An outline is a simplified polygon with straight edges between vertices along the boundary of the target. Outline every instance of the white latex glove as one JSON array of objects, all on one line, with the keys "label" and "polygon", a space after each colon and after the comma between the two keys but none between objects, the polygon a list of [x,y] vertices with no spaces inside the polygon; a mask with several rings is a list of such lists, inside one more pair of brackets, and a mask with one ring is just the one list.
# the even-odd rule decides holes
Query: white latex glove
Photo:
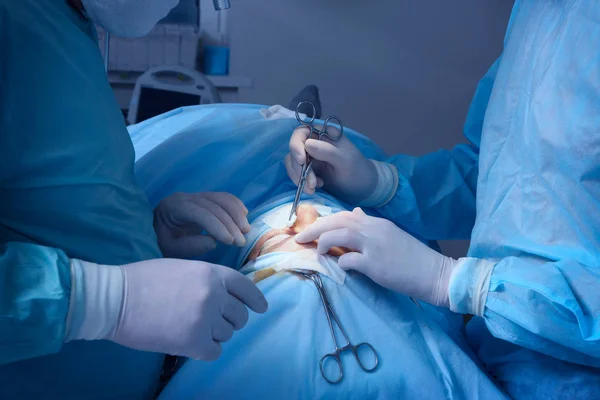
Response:
[{"label": "white latex glove", "polygon": [[[247,219],[248,210],[238,198],[228,193],[214,192],[204,192],[202,193],[176,193],[168,197],[159,203],[154,212],[154,227],[157,235],[159,247],[165,257],[182,258],[193,258],[215,248],[217,241],[242,247],[246,241],[244,234],[250,231],[250,226]],[[207,234],[202,234],[203,230]]]},{"label": "white latex glove", "polygon": [[221,343],[230,340],[234,331],[243,328],[249,317],[247,307],[258,313],[265,313],[268,303],[258,288],[245,275],[226,267],[202,262],[168,259],[157,259],[120,266],[106,266],[75,260],[71,262],[72,280],[72,289],[65,341],[76,340],[109,340],[133,349],[188,357],[210,361],[218,358],[221,353]]},{"label": "white latex glove", "polygon": [[342,255],[339,259],[339,266],[345,270],[357,270],[382,286],[437,306],[449,307],[448,287],[452,273],[458,262],[442,255],[426,246],[387,220],[366,215],[360,208],[356,208],[351,212],[341,212],[319,219],[296,236],[296,241],[304,244],[318,239],[318,252],[324,254],[332,247],[339,245],[356,251]]}]

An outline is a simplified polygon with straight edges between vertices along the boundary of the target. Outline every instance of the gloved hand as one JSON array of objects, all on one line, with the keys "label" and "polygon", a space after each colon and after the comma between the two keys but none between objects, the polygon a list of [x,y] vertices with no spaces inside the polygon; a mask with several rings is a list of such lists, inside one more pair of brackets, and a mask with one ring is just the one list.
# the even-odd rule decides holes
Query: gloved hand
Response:
[{"label": "gloved hand", "polygon": [[318,252],[325,255],[331,247],[340,246],[355,250],[339,257],[339,266],[345,270],[355,270],[362,273],[380,285],[393,290],[437,306],[449,307],[448,289],[451,276],[458,262],[429,248],[387,220],[366,215],[360,208],[356,208],[351,212],[342,212],[321,218],[296,235],[296,242],[307,243],[318,239]]},{"label": "gloved hand", "polygon": [[[160,249],[165,257],[180,258],[193,258],[215,248],[217,241],[242,247],[246,242],[244,234],[250,231],[250,226],[247,219],[248,210],[238,198],[228,193],[204,192],[202,193],[176,193],[168,197],[159,203],[154,212],[154,225]],[[207,234],[202,234],[203,230]]]},{"label": "gloved hand", "polygon": [[[355,204],[365,199],[374,192],[377,184],[377,174],[374,165],[370,163],[346,136],[342,135],[337,141],[333,141],[324,136],[321,140],[309,139],[309,129],[301,125],[294,132],[290,140],[290,152],[285,159],[285,163],[288,175],[294,183],[298,184],[300,173],[305,162],[307,153],[313,158],[312,169],[309,173],[304,192],[308,194],[314,194],[316,188],[324,186],[328,191],[345,201]],[[333,130],[338,128],[331,127],[327,129]],[[317,129],[323,129],[320,125]]]},{"label": "gloved hand", "polygon": [[201,262],[167,259],[157,259],[120,266],[105,266],[72,259],[72,290],[66,336],[66,340],[109,340],[134,349],[190,357],[195,359],[214,360],[221,354],[221,343],[230,340],[234,331],[243,328],[249,317],[247,307],[258,313],[265,313],[268,303],[258,288],[244,275],[227,267]]},{"label": "gloved hand", "polygon": [[[359,149],[343,134],[337,141],[333,141],[324,136],[321,140],[309,139],[309,132],[308,128],[301,126],[293,132],[290,142],[290,152],[285,159],[285,164],[288,175],[293,182],[298,185],[302,167],[306,161],[306,153],[313,158],[312,168],[308,176],[304,191],[308,194],[314,194],[316,187],[323,187],[338,198],[351,204],[367,206],[380,206],[386,203],[395,192],[398,185],[397,171],[394,166],[365,158]],[[331,131],[338,128],[330,127]]]}]

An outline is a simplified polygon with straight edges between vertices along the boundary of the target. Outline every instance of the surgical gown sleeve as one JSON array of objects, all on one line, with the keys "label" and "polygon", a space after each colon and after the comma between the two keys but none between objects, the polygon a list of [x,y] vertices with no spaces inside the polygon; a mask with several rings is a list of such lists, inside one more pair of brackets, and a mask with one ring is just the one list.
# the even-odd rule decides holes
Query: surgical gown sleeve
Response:
[{"label": "surgical gown sleeve", "polygon": [[[599,266],[587,266],[575,260],[563,260],[555,262],[539,263],[516,257],[507,257],[495,264],[490,271],[486,271],[485,262],[472,258],[466,260],[451,281],[449,290],[451,309],[459,313],[471,313],[483,316],[486,325],[494,337],[508,341],[518,345],[562,360],[600,368],[600,297],[598,290],[600,283]],[[472,305],[479,292],[484,292],[484,300],[479,311]],[[492,272],[489,278],[484,277]]]},{"label": "surgical gown sleeve", "polygon": [[484,117],[494,82],[499,61],[497,60],[479,83],[465,123],[464,133],[471,144],[458,145],[450,151],[442,150],[419,157],[413,157],[405,155],[397,155],[385,160],[397,168],[399,177],[398,188],[393,199],[377,211],[385,217],[393,221],[413,233],[429,240],[447,240],[468,239],[475,221],[476,183],[477,185],[479,148]]},{"label": "surgical gown sleeve", "polygon": [[60,250],[28,243],[9,242],[0,245],[0,314],[0,365],[58,352],[63,343],[71,290],[70,259]]},{"label": "surgical gown sleeve", "polygon": [[598,102],[600,53],[600,2],[567,1],[563,2],[529,1],[515,3],[501,63],[485,118],[479,163],[477,222],[472,232],[469,254],[452,276],[449,287],[450,307],[457,312],[473,312],[484,319],[474,318],[470,324],[483,322],[495,340],[484,331],[477,332],[481,353],[496,354],[495,364],[506,364],[511,360],[502,351],[502,340],[557,359],[593,367],[600,367],[600,147]]}]

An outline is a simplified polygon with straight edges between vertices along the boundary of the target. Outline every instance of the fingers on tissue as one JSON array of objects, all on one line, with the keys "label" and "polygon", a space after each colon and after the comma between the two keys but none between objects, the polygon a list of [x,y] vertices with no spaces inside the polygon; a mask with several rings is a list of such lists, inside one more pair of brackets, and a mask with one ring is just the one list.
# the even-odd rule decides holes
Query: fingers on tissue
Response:
[{"label": "fingers on tissue", "polygon": [[[303,231],[310,225],[316,221],[319,216],[317,209],[311,205],[305,204],[300,204],[297,210],[297,219],[291,227],[287,227],[283,229],[276,229],[269,231],[259,239],[250,253],[246,262],[252,261],[261,255],[276,251],[282,247],[285,242],[294,241],[293,237],[297,234]],[[264,249],[265,243],[274,237],[288,235],[290,240],[282,240],[275,246],[273,246],[268,249]],[[343,247],[334,247],[327,253],[334,257],[338,257],[346,253],[351,252],[351,250]],[[296,244],[299,250],[309,248],[317,248],[317,240],[306,244]]]}]

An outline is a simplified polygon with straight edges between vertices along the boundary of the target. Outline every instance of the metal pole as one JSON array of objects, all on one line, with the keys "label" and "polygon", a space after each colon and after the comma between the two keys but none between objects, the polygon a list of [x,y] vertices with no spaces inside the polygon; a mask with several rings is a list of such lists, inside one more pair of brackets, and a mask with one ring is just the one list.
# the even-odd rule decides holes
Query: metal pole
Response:
[{"label": "metal pole", "polygon": [[216,11],[220,11],[222,10],[229,9],[230,7],[230,0],[213,0],[213,4]]},{"label": "metal pole", "polygon": [[110,34],[107,32],[105,32],[105,59],[104,57],[105,67],[106,72],[108,75],[109,63],[110,43]]}]

